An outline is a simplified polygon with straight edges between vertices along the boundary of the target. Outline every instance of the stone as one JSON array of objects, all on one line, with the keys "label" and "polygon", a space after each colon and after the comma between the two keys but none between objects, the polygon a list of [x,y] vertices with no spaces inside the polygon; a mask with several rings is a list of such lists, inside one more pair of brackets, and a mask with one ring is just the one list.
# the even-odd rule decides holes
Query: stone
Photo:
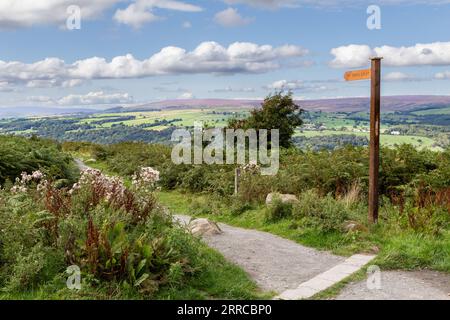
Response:
[{"label": "stone", "polygon": [[349,233],[358,232],[366,232],[368,231],[367,227],[356,221],[346,221],[344,224],[343,228],[345,232]]},{"label": "stone", "polygon": [[188,226],[189,229],[192,234],[196,236],[209,236],[221,234],[223,233],[219,226],[217,225],[218,224],[207,219],[201,218],[202,219],[197,219],[190,222]]},{"label": "stone", "polygon": [[270,194],[267,195],[266,200],[266,205],[268,205],[272,204],[276,197],[277,198],[278,197],[281,201],[283,203],[296,203],[299,201],[298,199],[295,195],[289,194],[270,193]]}]

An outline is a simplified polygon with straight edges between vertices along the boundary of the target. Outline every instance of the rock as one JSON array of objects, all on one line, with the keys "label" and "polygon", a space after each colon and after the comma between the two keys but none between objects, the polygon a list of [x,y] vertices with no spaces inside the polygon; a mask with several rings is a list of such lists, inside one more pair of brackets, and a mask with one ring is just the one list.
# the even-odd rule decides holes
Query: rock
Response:
[{"label": "rock", "polygon": [[289,194],[270,193],[270,194],[267,195],[266,200],[266,205],[268,205],[272,204],[275,198],[278,197],[281,201],[283,203],[295,203],[299,201],[297,197],[295,195]]},{"label": "rock", "polygon": [[207,219],[201,218],[203,219],[198,219],[194,220],[189,223],[188,227],[191,233],[196,236],[208,236],[221,234],[223,233],[219,226],[214,222],[211,221]]},{"label": "rock", "polygon": [[374,254],[378,254],[380,251],[380,250],[378,246],[372,246],[370,249],[370,253]]},{"label": "rock", "polygon": [[346,221],[344,224],[343,228],[345,232],[351,233],[352,232],[358,232],[356,231],[362,232],[366,232],[368,231],[367,227],[356,221]]}]

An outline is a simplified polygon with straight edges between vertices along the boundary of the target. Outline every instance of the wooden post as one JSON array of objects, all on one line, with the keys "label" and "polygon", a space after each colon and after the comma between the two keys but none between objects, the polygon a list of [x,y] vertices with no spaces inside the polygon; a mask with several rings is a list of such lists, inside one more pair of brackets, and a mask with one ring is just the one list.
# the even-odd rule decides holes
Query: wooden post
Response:
[{"label": "wooden post", "polygon": [[234,194],[237,195],[239,193],[239,189],[240,177],[241,170],[240,168],[236,168],[235,171],[235,190]]},{"label": "wooden post", "polygon": [[370,157],[369,180],[369,223],[377,223],[379,210],[379,176],[380,154],[380,115],[381,93],[381,62],[382,58],[371,58],[371,91],[370,114]]}]

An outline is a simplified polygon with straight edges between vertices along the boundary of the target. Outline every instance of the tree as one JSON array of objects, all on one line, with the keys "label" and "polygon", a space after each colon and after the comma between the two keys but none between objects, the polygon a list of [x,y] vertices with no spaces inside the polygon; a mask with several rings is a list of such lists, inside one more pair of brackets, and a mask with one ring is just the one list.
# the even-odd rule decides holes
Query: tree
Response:
[{"label": "tree", "polygon": [[229,121],[228,126],[235,129],[257,129],[255,130],[265,129],[269,130],[274,129],[279,129],[280,137],[280,146],[288,148],[292,146],[292,138],[295,132],[295,129],[303,124],[301,117],[303,110],[297,105],[295,103],[292,96],[292,92],[286,93],[278,92],[265,98],[261,108],[252,110],[250,116],[246,119],[242,120],[234,118]]}]

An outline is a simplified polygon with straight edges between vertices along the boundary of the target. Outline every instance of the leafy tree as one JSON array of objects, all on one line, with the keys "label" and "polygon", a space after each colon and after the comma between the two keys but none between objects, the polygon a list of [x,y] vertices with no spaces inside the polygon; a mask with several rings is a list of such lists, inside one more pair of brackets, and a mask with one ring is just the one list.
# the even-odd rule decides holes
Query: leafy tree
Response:
[{"label": "leafy tree", "polygon": [[252,110],[250,116],[246,119],[243,120],[235,119],[230,120],[228,126],[235,129],[254,129],[258,130],[263,129],[279,129],[280,137],[280,146],[288,148],[292,146],[292,138],[296,128],[303,124],[301,117],[303,110],[293,101],[292,92],[284,94],[283,92],[279,92],[269,96],[263,101],[262,108]]}]

